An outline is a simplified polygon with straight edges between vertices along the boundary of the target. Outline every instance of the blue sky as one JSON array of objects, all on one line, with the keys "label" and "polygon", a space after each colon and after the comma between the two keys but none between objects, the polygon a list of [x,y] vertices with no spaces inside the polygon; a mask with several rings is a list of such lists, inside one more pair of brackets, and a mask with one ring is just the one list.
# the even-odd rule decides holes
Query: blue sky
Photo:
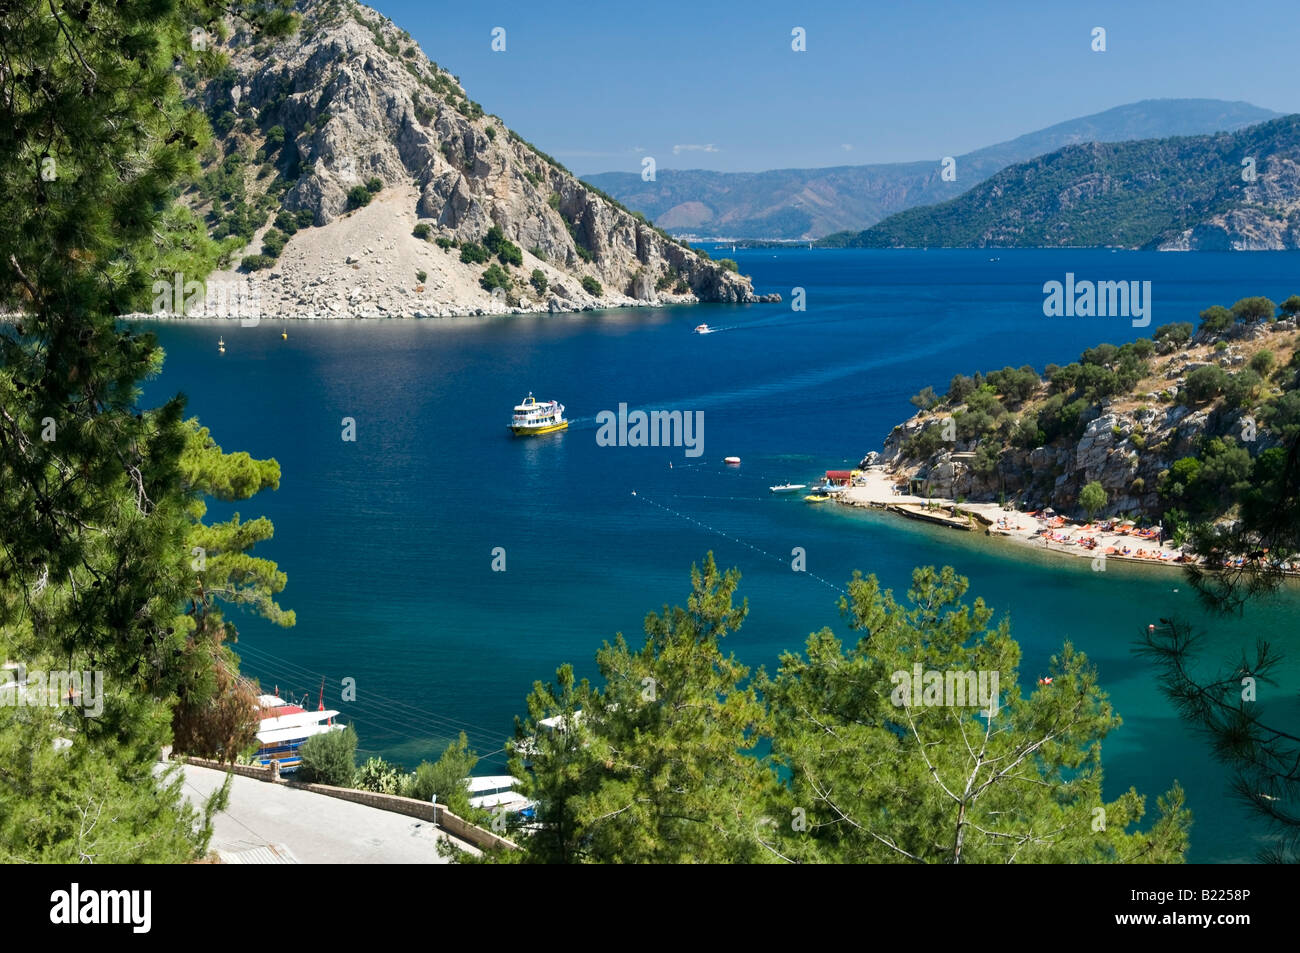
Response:
[{"label": "blue sky", "polygon": [[[1145,98],[1203,97],[1246,101],[1283,112],[1300,111],[1300,83],[1290,49],[1300,23],[1298,0],[1235,2],[1132,0],[1120,3],[996,2],[840,2],[621,0],[515,2],[376,0],[371,5],[411,33],[430,57],[460,78],[471,98],[577,173],[620,170],[640,172],[642,155],[653,155],[659,168],[701,168],[740,171],[914,160],[956,155],[1061,121]],[[1098,25],[1106,30],[1106,52],[1093,52],[1091,32]],[[807,52],[791,51],[792,28],[805,29]],[[505,52],[491,51],[493,28],[505,28]]]}]

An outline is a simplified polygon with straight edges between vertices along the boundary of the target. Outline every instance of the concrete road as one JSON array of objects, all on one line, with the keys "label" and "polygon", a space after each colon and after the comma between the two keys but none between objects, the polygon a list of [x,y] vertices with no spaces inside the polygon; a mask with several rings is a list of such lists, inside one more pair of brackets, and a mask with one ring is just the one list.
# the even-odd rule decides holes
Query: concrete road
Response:
[{"label": "concrete road", "polygon": [[[430,822],[315,793],[235,775],[232,781],[229,807],[214,818],[214,834],[209,848],[229,862],[334,864],[379,863],[448,863],[436,853],[435,836],[476,854],[478,850],[440,831],[436,835]],[[183,765],[186,797],[196,806],[221,787],[226,773],[192,765]]]}]

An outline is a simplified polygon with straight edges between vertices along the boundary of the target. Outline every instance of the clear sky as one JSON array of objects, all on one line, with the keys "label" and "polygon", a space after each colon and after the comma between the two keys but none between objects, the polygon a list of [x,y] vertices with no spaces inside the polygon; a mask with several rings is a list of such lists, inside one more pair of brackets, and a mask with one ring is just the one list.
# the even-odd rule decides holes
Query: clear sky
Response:
[{"label": "clear sky", "polygon": [[[682,0],[536,0],[529,2],[375,0],[370,4],[410,32],[430,57],[459,77],[471,98],[576,172],[640,171],[642,155],[653,155],[659,168],[699,168],[740,171],[927,159],[955,155],[1069,119],[1141,99],[1195,97],[1242,100],[1283,112],[1300,111],[1300,71],[1291,51],[1300,27],[1300,0],[1126,0],[1122,2],[875,0],[808,0],[801,2]],[[1106,52],[1091,49],[1093,27],[1106,29]],[[791,50],[793,28],[806,30],[806,52]],[[505,52],[491,50],[495,27],[505,29]]]}]

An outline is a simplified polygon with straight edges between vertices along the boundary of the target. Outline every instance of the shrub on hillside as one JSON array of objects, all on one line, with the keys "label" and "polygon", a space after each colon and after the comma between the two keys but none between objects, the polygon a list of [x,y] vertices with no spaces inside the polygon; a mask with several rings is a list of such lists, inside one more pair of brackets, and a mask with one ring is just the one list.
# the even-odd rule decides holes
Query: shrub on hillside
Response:
[{"label": "shrub on hillside", "polygon": [[480,278],[480,285],[489,292],[497,288],[509,289],[512,284],[510,277],[498,264],[493,263],[483,272]]},{"label": "shrub on hillside", "polygon": [[1227,385],[1228,376],[1221,366],[1211,364],[1192,370],[1186,377],[1179,394],[1180,402],[1186,405],[1201,403],[1212,399],[1222,393]]},{"label": "shrub on hillside", "polygon": [[356,773],[355,754],[357,743],[357,734],[350,724],[341,731],[331,731],[308,738],[298,749],[302,761],[298,776],[305,782],[350,787],[354,782]]},{"label": "shrub on hillside", "polygon": [[246,271],[255,271],[264,269],[270,267],[275,264],[275,259],[269,256],[261,254],[244,256],[241,261],[241,268]]},{"label": "shrub on hillside", "polygon": [[465,779],[469,777],[478,761],[478,756],[469,748],[466,734],[462,732],[456,741],[448,745],[436,762],[423,762],[418,766],[409,796],[428,802],[435,794],[439,804],[446,805],[451,812],[462,817],[467,817],[470,811],[468,789]]},{"label": "shrub on hillside", "polygon": [[487,250],[482,246],[473,242],[466,242],[461,247],[460,262],[470,264],[481,264],[486,262],[490,256]]},{"label": "shrub on hillside", "polygon": [[603,296],[603,288],[600,282],[592,276],[584,276],[581,282],[581,286],[587,293],[597,297]]}]

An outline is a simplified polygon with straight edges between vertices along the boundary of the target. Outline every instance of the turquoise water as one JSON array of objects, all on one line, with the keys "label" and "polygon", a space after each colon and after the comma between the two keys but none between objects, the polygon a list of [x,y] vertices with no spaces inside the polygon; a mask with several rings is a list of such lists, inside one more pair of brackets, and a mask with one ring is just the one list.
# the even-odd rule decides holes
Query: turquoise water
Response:
[{"label": "turquoise water", "polygon": [[[747,663],[767,666],[825,624],[844,634],[835,601],[853,569],[874,572],[902,597],[912,566],[953,564],[994,609],[1008,614],[1023,651],[1022,677],[1031,685],[1067,638],[1096,661],[1124,725],[1103,744],[1109,796],[1135,785],[1150,801],[1179,779],[1195,814],[1192,860],[1249,860],[1261,830],[1228,795],[1226,781],[1201,742],[1174,717],[1132,645],[1145,625],[1163,615],[1197,613],[1193,598],[1177,571],[1111,564],[1103,575],[1086,564],[859,511],[822,508],[767,493],[770,483],[810,482],[826,468],[854,464],[913,410],[906,399],[927,383],[942,391],[954,373],[1070,360],[1099,341],[1122,342],[1250,293],[1279,299],[1300,290],[1300,256],[1028,251],[985,252],[729,251],[761,291],[781,291],[787,304],[627,310],[546,317],[232,325],[154,323],[169,355],[163,375],[146,390],[150,404],[179,389],[222,446],[281,461],[281,490],[212,514],[267,515],[277,537],[263,549],[290,577],[281,603],[297,610],[297,628],[283,631],[251,617],[240,621],[243,668],[268,687],[314,699],[324,676],[326,702],[358,727],[363,749],[411,764],[436,754],[461,727],[485,758],[481,773],[504,765],[499,750],[532,684],[566,661],[594,676],[593,652],[617,631],[638,638],[646,611],[685,600],[690,564],[712,548],[720,564],[739,567],[752,613],[731,646]],[[1044,318],[1042,285],[1067,273],[1098,280],[1152,280],[1153,327],[1135,330],[1127,318]],[[692,459],[680,448],[598,447],[596,414],[622,404],[635,408],[704,412],[704,453]],[[1263,634],[1292,653],[1285,679],[1261,696],[1272,710],[1296,716],[1295,595],[1214,627],[1215,662]],[[512,439],[506,429],[511,407],[530,391],[566,403],[573,425],[564,433],[533,440]],[[791,312],[788,302],[794,286],[806,289],[807,311]],[[357,702],[340,702],[340,679],[356,678]],[[808,573],[790,571],[791,549],[806,549]],[[341,440],[341,419],[356,420],[356,442]],[[701,321],[726,331],[704,337],[689,333]],[[506,572],[492,572],[494,548],[505,549]],[[738,469],[720,463],[733,453],[744,460]]]}]

